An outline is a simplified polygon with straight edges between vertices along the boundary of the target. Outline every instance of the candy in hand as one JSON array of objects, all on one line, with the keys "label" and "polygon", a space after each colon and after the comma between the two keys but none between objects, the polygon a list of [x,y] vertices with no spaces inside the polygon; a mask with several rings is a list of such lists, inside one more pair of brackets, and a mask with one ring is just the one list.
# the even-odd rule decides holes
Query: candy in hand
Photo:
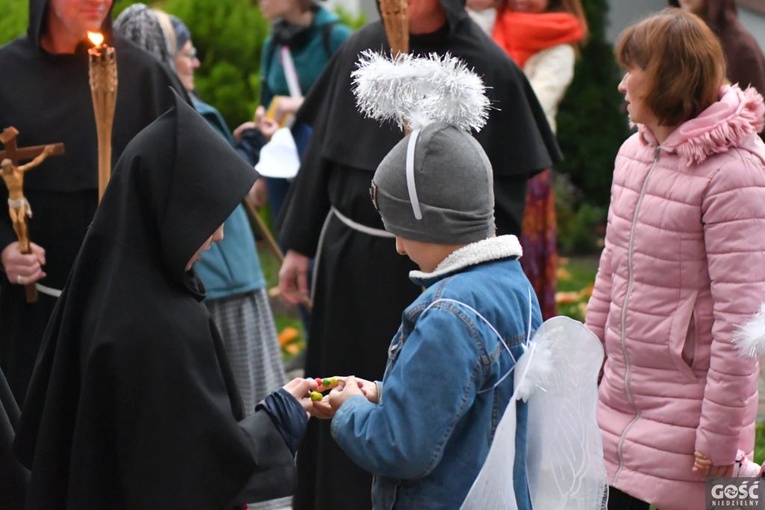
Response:
[{"label": "candy in hand", "polygon": [[313,378],[321,388],[330,389],[337,385],[338,382],[340,382],[341,378],[337,376],[326,378]]}]

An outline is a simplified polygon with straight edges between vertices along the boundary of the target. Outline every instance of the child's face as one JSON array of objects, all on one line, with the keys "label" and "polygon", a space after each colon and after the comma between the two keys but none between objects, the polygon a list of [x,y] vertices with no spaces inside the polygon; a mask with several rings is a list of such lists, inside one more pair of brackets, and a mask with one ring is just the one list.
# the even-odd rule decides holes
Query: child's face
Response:
[{"label": "child's face", "polygon": [[421,271],[426,272],[433,272],[440,263],[450,254],[462,245],[445,245],[422,242],[411,240],[396,236],[396,250],[401,255],[407,255],[412,261],[418,265]]},{"label": "child's face", "polygon": [[509,0],[507,5],[511,11],[523,12],[535,14],[545,12],[548,6],[549,2],[548,0]]},{"label": "child's face", "polygon": [[191,270],[195,262],[201,259],[202,252],[209,250],[212,245],[212,243],[221,241],[224,237],[224,227],[222,223],[215,231],[203,244],[195,253],[188,262],[185,268],[186,272],[187,271]]}]

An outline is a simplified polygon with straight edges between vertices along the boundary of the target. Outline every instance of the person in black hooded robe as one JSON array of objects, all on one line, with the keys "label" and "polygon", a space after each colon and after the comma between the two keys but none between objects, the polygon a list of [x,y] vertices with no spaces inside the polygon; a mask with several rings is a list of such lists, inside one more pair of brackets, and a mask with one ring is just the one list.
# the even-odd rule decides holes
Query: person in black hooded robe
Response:
[{"label": "person in black hooded robe", "polygon": [[8,385],[2,370],[0,370],[0,507],[4,510],[21,510],[24,506],[29,472],[24,466],[20,464],[12,452],[12,448],[19,417],[19,409]]},{"label": "person in black hooded robe", "polygon": [[26,508],[85,509],[221,509],[292,494],[295,476],[294,452],[306,426],[312,401],[306,395],[318,386],[314,380],[295,379],[259,403],[253,416],[245,415],[218,331],[203,302],[204,290],[192,267],[204,249],[222,238],[223,222],[248,192],[258,175],[192,108],[179,99],[175,107],[137,135],[124,151],[84,240],[67,283],[51,317],[21,416],[14,449],[19,458],[31,471]]},{"label": "person in black hooded robe", "polygon": [[[100,30],[117,52],[118,88],[112,138],[112,157],[115,162],[131,138],[173,104],[171,76],[153,57],[130,43],[113,36],[109,16],[112,3],[108,0],[83,5],[89,9],[74,10],[85,3],[80,0],[29,0],[29,25],[27,34],[0,48],[0,129],[13,125],[20,132],[16,142],[21,147],[64,142],[65,155],[52,157],[25,175],[25,194],[35,214],[29,221],[29,232],[34,254],[20,255],[9,215],[0,213],[0,249],[4,274],[0,281],[0,364],[20,406],[24,398],[45,326],[97,206],[97,138],[89,81],[87,49],[93,45],[85,39],[85,30]],[[39,282],[39,300],[35,303],[26,303],[23,285]]]},{"label": "person in black hooded robe", "polygon": [[[297,112],[298,119],[312,126],[314,132],[281,219],[280,236],[287,255],[280,271],[280,294],[291,303],[308,302],[308,260],[315,255],[312,308],[305,374],[320,377],[351,374],[370,380],[382,378],[389,342],[400,323],[400,313],[421,291],[408,280],[408,272],[417,268],[404,257],[397,256],[392,237],[383,231],[382,221],[370,202],[368,192],[373,173],[384,156],[404,135],[394,124],[366,118],[357,110],[350,77],[363,50],[390,51],[382,21],[374,22],[355,32],[337,52]],[[411,54],[449,54],[462,60],[483,79],[492,108],[486,126],[475,136],[489,156],[494,172],[497,234],[520,234],[527,178],[560,160],[560,153],[545,116],[525,76],[500,48],[468,17],[462,0],[409,0]],[[311,422],[298,456],[298,489],[294,503],[295,509],[368,508],[370,504],[371,477],[354,466],[332,439],[328,422]]]}]

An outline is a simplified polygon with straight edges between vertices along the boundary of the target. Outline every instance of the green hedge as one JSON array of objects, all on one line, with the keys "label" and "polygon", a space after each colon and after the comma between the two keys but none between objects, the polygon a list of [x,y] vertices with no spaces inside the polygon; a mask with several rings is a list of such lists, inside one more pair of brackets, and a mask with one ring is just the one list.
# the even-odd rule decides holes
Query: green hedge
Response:
[{"label": "green hedge", "polygon": [[[189,28],[202,65],[195,73],[195,82],[200,97],[220,110],[232,129],[243,121],[250,119],[259,102],[260,81],[259,77],[260,55],[262,44],[268,32],[268,25],[254,1],[249,0],[166,0],[146,3],[180,17]],[[124,8],[136,2],[127,0],[116,0],[114,8],[114,19]]]},{"label": "green hedge", "polygon": [[0,45],[4,44],[9,41],[25,33],[28,23],[28,2],[24,0],[0,0],[0,38]]},{"label": "green hedge", "polygon": [[614,61],[612,45],[606,40],[605,34],[608,5],[607,0],[583,0],[590,30],[590,40],[576,66],[574,79],[561,105],[557,120],[558,129],[557,134],[565,159],[558,167],[559,172],[568,175],[571,182],[580,190],[582,201],[601,207],[608,205],[614,160],[620,146],[629,135],[627,118],[622,105],[623,99],[617,88],[622,74]]},{"label": "green hedge", "polygon": [[[176,15],[185,22],[192,32],[195,46],[199,52],[201,66],[196,74],[196,84],[201,97],[221,111],[232,129],[241,122],[250,119],[259,102],[260,86],[259,70],[261,49],[268,32],[268,24],[253,0],[165,0],[146,3]],[[24,34],[28,23],[28,4],[26,0],[0,0],[0,45]],[[364,18],[351,16],[348,12],[339,11],[343,23],[356,28],[364,24]],[[114,6],[114,17],[135,1],[128,0],[116,0]]]},{"label": "green hedge", "polygon": [[[580,192],[580,200],[601,207],[607,206],[614,158],[620,145],[628,135],[626,116],[622,111],[622,99],[616,88],[620,75],[613,58],[611,45],[605,39],[605,23],[608,6],[607,0],[583,0],[591,32],[590,43],[585,47],[577,64],[574,80],[561,106],[558,118],[558,138],[566,159],[558,167],[559,172],[567,175]],[[202,62],[196,81],[201,97],[221,111],[232,128],[250,117],[258,104],[260,86],[259,69],[261,48],[269,27],[253,0],[163,0],[149,3],[183,19],[191,30]],[[24,33],[27,25],[27,0],[0,0],[0,45]],[[343,21],[356,29],[364,23],[364,18],[355,18],[344,12],[339,12]],[[115,16],[134,1],[116,0],[114,10]],[[579,203],[573,204],[575,213]]]}]

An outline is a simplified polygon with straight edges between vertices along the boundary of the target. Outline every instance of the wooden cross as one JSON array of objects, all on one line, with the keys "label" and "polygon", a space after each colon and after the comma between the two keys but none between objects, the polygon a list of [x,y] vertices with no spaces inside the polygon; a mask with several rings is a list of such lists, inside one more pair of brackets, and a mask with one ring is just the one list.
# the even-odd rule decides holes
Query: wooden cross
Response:
[{"label": "wooden cross", "polygon": [[[0,141],[5,145],[5,150],[0,151],[0,161],[2,165],[2,175],[9,193],[9,212],[19,243],[19,251],[23,254],[31,253],[30,243],[27,228],[27,216],[31,216],[31,209],[23,194],[23,173],[39,164],[50,155],[64,154],[64,145],[60,143],[22,148],[18,148],[16,142],[18,131],[13,127],[7,127],[0,134]],[[25,285],[27,303],[37,302],[37,291],[34,283]],[[18,163],[23,160],[33,160],[20,167]]]}]

